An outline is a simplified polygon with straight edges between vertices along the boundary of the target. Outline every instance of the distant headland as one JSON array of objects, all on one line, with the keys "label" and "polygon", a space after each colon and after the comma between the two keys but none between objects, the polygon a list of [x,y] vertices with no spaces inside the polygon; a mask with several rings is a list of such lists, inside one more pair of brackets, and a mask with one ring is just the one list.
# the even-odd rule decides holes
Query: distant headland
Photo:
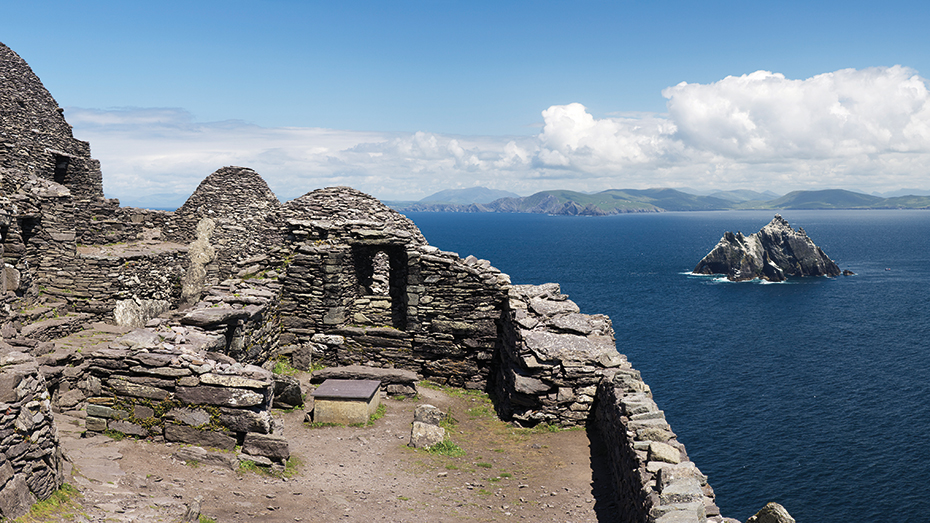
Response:
[{"label": "distant headland", "polygon": [[474,194],[488,194],[484,188],[442,191],[416,202],[384,202],[397,210],[419,212],[466,212],[531,213],[556,215],[595,216],[649,212],[735,210],[865,209],[930,209],[930,195],[907,195],[888,198],[839,189],[795,191],[782,196],[767,191],[763,193],[746,190],[720,191],[707,195],[699,195],[672,188],[632,189],[612,189],[593,194],[564,190],[541,191],[526,197],[512,196],[499,198],[492,201],[468,200],[466,195],[479,189],[485,190]]}]

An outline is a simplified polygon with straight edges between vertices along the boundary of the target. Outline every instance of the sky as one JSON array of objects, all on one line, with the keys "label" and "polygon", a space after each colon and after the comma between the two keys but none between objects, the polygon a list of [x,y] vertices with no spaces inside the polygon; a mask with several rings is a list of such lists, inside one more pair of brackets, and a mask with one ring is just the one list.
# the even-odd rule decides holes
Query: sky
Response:
[{"label": "sky", "polygon": [[836,188],[873,193],[904,188],[930,190],[930,93],[925,75],[930,73],[930,4],[916,2],[574,1],[462,2],[438,0],[383,2],[284,0],[154,2],[1,0],[0,41],[24,57],[62,107],[76,137],[91,142],[92,155],[102,162],[105,194],[126,204],[169,207],[181,204],[203,178],[226,164],[251,167],[260,173],[282,201],[324,186],[348,185],[387,200],[416,200],[443,189],[483,186],[528,195],[547,188],[586,191],[658,187],[768,190],[783,194],[793,190]]}]

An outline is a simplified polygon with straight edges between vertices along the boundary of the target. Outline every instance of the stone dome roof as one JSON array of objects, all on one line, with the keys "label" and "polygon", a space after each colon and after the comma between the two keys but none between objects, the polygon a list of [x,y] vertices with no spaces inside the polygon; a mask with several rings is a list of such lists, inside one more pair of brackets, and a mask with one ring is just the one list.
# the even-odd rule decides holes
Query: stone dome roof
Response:
[{"label": "stone dome roof", "polygon": [[267,184],[257,172],[249,168],[234,166],[227,166],[216,171],[204,179],[183,206],[177,210],[177,214],[183,217],[193,216],[208,217],[221,221],[230,220],[242,223],[258,219],[264,220],[267,214],[277,212],[282,206]]},{"label": "stone dome roof", "polygon": [[78,197],[103,197],[102,180],[97,162],[90,159],[90,147],[88,143],[74,138],[71,127],[66,121],[61,108],[29,66],[19,55],[4,44],[0,43],[0,167],[18,170],[26,174],[33,174],[66,186]]},{"label": "stone dome roof", "polygon": [[285,204],[285,212],[288,219],[295,220],[322,222],[329,231],[329,237],[349,237],[352,231],[362,229],[375,230],[386,236],[395,236],[407,243],[422,245],[428,244],[418,228],[410,219],[387,206],[372,196],[352,188],[339,186],[314,190]]}]

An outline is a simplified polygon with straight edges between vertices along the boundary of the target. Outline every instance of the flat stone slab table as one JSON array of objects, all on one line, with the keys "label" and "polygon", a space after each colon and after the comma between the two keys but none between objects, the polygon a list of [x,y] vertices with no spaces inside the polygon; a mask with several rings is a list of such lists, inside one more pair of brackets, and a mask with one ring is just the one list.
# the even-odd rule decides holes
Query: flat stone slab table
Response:
[{"label": "flat stone slab table", "polygon": [[380,388],[381,382],[377,380],[362,380],[326,379],[316,390],[311,393],[314,399],[313,420],[319,423],[356,424],[364,424],[368,422],[371,415],[375,413],[380,403]]}]

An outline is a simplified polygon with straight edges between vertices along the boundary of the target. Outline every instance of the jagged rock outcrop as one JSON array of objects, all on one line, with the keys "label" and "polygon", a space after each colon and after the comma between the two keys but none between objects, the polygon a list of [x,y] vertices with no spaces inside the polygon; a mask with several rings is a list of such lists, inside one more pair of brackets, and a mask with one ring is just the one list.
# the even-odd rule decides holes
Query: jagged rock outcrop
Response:
[{"label": "jagged rock outcrop", "polygon": [[739,281],[761,279],[775,282],[784,280],[789,276],[836,276],[840,274],[840,269],[807,235],[802,227],[796,231],[777,213],[772,221],[758,232],[747,237],[738,232],[734,234],[728,231],[710,253],[705,256],[692,271],[696,274],[725,274],[730,281]]}]

